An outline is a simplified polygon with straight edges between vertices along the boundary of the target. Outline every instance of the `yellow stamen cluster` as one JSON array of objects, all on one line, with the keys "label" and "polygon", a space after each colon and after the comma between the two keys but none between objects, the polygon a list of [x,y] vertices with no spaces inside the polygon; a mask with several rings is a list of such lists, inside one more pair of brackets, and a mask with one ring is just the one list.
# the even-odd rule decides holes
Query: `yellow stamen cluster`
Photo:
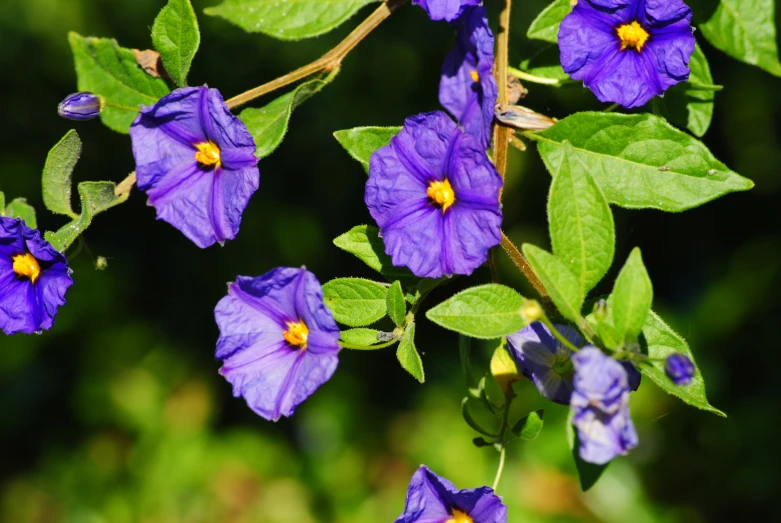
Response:
[{"label": "yellow stamen cluster", "polygon": [[297,322],[286,322],[287,328],[283,333],[283,336],[286,341],[292,345],[304,349],[306,349],[309,332],[309,329],[303,321]]},{"label": "yellow stamen cluster", "polygon": [[476,83],[479,82],[479,75],[477,71],[475,70],[474,70],[470,72],[470,76],[472,80]]},{"label": "yellow stamen cluster", "polygon": [[629,24],[620,25],[616,30],[621,43],[621,49],[633,48],[640,52],[646,43],[650,36],[648,32],[636,21],[634,21]]},{"label": "yellow stamen cluster", "polygon": [[38,261],[31,253],[14,255],[12,258],[13,264],[13,269],[16,274],[29,278],[34,284],[40,275],[41,271]]},{"label": "yellow stamen cluster", "polygon": [[456,509],[451,510],[452,516],[446,523],[474,523],[473,519],[467,514]]},{"label": "yellow stamen cluster", "polygon": [[427,190],[427,195],[445,211],[456,202],[455,194],[449,180],[445,179],[443,182],[435,181],[431,183]]},{"label": "yellow stamen cluster", "polygon": [[221,160],[219,147],[211,141],[205,142],[195,144],[197,151],[195,154],[196,161],[205,166],[210,166],[215,165],[219,168]]}]

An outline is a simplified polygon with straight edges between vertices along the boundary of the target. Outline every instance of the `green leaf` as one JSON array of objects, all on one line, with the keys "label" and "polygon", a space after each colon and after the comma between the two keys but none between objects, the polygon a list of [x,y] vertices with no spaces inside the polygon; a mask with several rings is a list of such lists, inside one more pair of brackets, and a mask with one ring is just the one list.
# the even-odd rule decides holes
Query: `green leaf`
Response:
[{"label": "green leaf", "polygon": [[581,112],[568,117],[543,132],[526,132],[525,135],[538,141],[540,154],[550,173],[556,173],[562,157],[563,143],[568,140],[573,146],[575,156],[587,169],[610,202],[629,209],[651,208],[676,212],[696,207],[730,192],[747,190],[753,187],[753,182],[728,169],[723,163],[719,162],[703,144],[689,135],[675,128],[659,117],[648,114],[629,115],[597,112]]},{"label": "green leaf", "polygon": [[4,215],[5,209],[5,196],[3,192],[1,190],[0,193],[0,214]]},{"label": "green leaf", "polygon": [[524,440],[530,441],[535,439],[541,431],[543,426],[544,412],[544,408],[530,413],[526,416],[520,419],[511,429],[514,434]]},{"label": "green leaf", "polygon": [[716,47],[734,58],[749,64],[757,66],[776,76],[781,76],[781,69],[776,41],[775,4],[774,0],[721,0],[712,17],[706,23],[699,25],[703,35]]},{"label": "green leaf", "polygon": [[100,115],[103,122],[107,127],[122,133],[128,133],[131,124],[138,114],[140,105],[152,105],[159,99],[170,92],[166,84],[162,79],[150,76],[137,65],[135,56],[131,50],[120,47],[114,39],[84,37],[71,31],[68,36],[75,62],[79,91],[89,91],[104,97],[107,103]]},{"label": "green leaf", "polygon": [[553,178],[549,194],[548,213],[552,246],[554,255],[565,264],[577,278],[579,285],[579,294],[584,297],[599,282],[609,269],[613,259],[615,248],[615,230],[612,213],[606,198],[587,170],[573,153],[571,145],[565,140],[557,171]]},{"label": "green leaf", "polygon": [[396,326],[401,326],[404,324],[406,316],[406,304],[400,281],[396,280],[392,284],[388,290],[386,298],[386,305],[388,314],[390,318]]},{"label": "green leaf", "polygon": [[79,216],[71,209],[72,172],[80,156],[82,149],[82,143],[76,131],[71,129],[49,152],[45,164],[42,177],[42,193],[44,205],[52,212],[75,218]]},{"label": "green leaf", "polygon": [[283,40],[295,40],[312,37],[325,33],[335,28],[352,16],[362,7],[379,0],[225,0],[221,5],[204,9],[205,14],[221,17],[248,32],[259,32]]},{"label": "green leaf", "polygon": [[531,24],[527,32],[527,38],[542,40],[553,43],[557,43],[559,27],[561,22],[572,10],[572,6],[569,0],[553,0],[555,1],[543,10]]},{"label": "green leaf", "polygon": [[415,323],[411,322],[407,327],[397,349],[397,358],[402,367],[421,383],[424,383],[425,377],[422,361],[416,347],[414,342],[415,328]]},{"label": "green leaf", "polygon": [[379,235],[379,229],[373,226],[365,225],[359,225],[333,240],[334,244],[341,249],[354,255],[373,269],[392,281],[398,279],[405,283],[417,281],[416,277],[406,268],[393,266],[390,256],[385,254],[385,246]]},{"label": "green leaf", "polygon": [[525,327],[526,323],[520,313],[525,299],[513,289],[499,284],[489,284],[466,289],[427,311],[426,316],[429,320],[447,329],[476,338],[490,339],[512,334]]},{"label": "green leaf", "polygon": [[612,295],[611,306],[612,325],[617,329],[616,333],[619,339],[626,339],[635,340],[642,331],[653,301],[653,290],[651,281],[642,260],[640,249],[635,247],[630,254],[627,261],[617,277]]},{"label": "green leaf", "polygon": [[343,330],[340,334],[340,338],[343,342],[356,345],[363,345],[368,346],[379,343],[379,337],[380,331],[374,329],[362,328],[354,328],[356,329]]},{"label": "green leaf", "polygon": [[570,270],[565,263],[552,254],[531,244],[523,244],[522,250],[533,270],[547,291],[552,301],[563,316],[576,324],[580,324],[580,313],[584,299],[578,279]]},{"label": "green leaf", "polygon": [[351,129],[340,130],[333,133],[334,136],[352,158],[361,163],[368,174],[370,157],[376,150],[389,144],[391,139],[401,131],[402,127],[359,127]]},{"label": "green leaf", "polygon": [[531,57],[521,62],[520,69],[535,76],[561,81],[555,85],[561,86],[564,80],[570,80],[570,76],[564,71],[560,63],[560,52],[557,45],[546,45],[544,48]]},{"label": "green leaf", "polygon": [[328,84],[335,75],[333,73],[324,79],[316,79],[305,82],[292,91],[275,99],[263,108],[246,108],[238,116],[246,125],[256,144],[257,149],[255,154],[259,158],[263,158],[271,154],[281,143],[287,131],[290,118],[293,110]]},{"label": "green leaf", "polygon": [[[661,388],[671,394],[678,397],[688,404],[703,410],[709,411],[721,416],[726,417],[725,413],[711,406],[707,400],[704,381],[690,349],[685,340],[670,327],[654,312],[650,311],[646,319],[643,331],[648,356],[653,359],[650,365],[639,365],[638,369]],[[676,352],[683,353],[693,361],[697,370],[691,385],[681,386],[674,385],[665,374],[664,370],[665,358]]]},{"label": "green leaf", "polygon": [[166,70],[175,83],[180,86],[186,86],[186,79],[193,59],[200,43],[200,34],[196,15],[189,0],[169,0],[167,4],[160,12],[154,22],[152,29],[152,39],[154,46],[159,53]]},{"label": "green leaf", "polygon": [[369,325],[377,321],[386,315],[386,298],[388,287],[376,282],[359,278],[339,278],[327,282],[323,287],[325,303],[332,312],[337,322],[353,327],[359,327]]},{"label": "green leaf", "polygon": [[[491,413],[484,406],[480,401],[469,397],[463,397],[461,405],[462,415],[467,424],[474,430],[479,433],[492,438],[498,437],[498,424]],[[480,419],[478,420],[473,411],[479,408]],[[489,429],[485,425],[490,425]]]},{"label": "green leaf", "polygon": [[28,204],[25,198],[16,198],[7,204],[4,211],[4,216],[14,218],[21,218],[27,226],[32,229],[37,229],[37,223],[35,210],[32,206]]},{"label": "green leaf", "polygon": [[115,193],[116,184],[108,181],[88,181],[79,183],[78,188],[81,204],[81,215],[55,232],[49,231],[45,232],[45,238],[56,250],[64,252],[90,224],[95,215],[123,202],[129,197],[129,191],[117,197]]},{"label": "green leaf", "polygon": [[573,426],[574,411],[570,410],[567,422],[566,432],[568,444],[573,456],[580,481],[581,487],[584,492],[590,489],[598,480],[610,462],[602,465],[593,464],[585,461],[580,457],[579,452],[580,443],[576,428]]}]

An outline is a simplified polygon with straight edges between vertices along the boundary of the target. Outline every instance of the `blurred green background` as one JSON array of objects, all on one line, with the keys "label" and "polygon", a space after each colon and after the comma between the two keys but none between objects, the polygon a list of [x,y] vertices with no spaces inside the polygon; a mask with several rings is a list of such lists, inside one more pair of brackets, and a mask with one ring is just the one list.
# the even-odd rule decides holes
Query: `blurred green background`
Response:
[{"label": "blurred green background", "polygon": [[[400,125],[406,116],[437,109],[438,70],[454,39],[448,24],[429,22],[423,11],[406,5],[349,55],[338,80],[296,111],[283,146],[260,163],[261,185],[245,213],[239,237],[222,248],[198,249],[171,226],[159,221],[136,189],[127,203],[98,217],[85,235],[89,246],[72,261],[75,282],[52,330],[41,336],[0,337],[0,522],[169,522],[358,523],[391,522],[402,510],[409,477],[421,462],[465,489],[492,483],[497,452],[472,446],[473,433],[460,418],[459,403],[465,391],[458,363],[456,337],[420,319],[417,341],[429,379],[422,387],[398,366],[393,349],[371,353],[342,351],[338,372],[291,418],[272,424],[254,415],[218,374],[213,352],[217,335],[212,309],[236,275],[259,275],[278,265],[306,266],[324,281],[337,276],[375,277],[368,268],[331,244],[331,239],[370,218],[362,202],[365,174],[331,136],[332,131],[362,125]],[[618,265],[639,245],[655,285],[654,306],[690,343],[707,382],[710,401],[730,416],[724,420],[685,405],[646,382],[632,398],[632,412],[642,443],[628,457],[617,459],[594,489],[581,494],[564,436],[565,409],[547,404],[545,429],[536,441],[512,445],[499,491],[510,509],[510,521],[692,522],[781,519],[777,501],[781,402],[777,387],[781,246],[779,239],[781,80],[730,59],[700,39],[718,84],[714,124],[703,141],[730,167],[756,182],[756,188],[681,214],[616,209]],[[55,107],[76,85],[66,32],[115,37],[123,47],[150,48],[149,29],[164,0],[1,0],[0,5],[0,134],[0,187],[9,199],[24,195],[37,209],[41,228],[56,229],[64,222],[42,208],[39,177],[47,151],[69,128],[76,127],[85,145],[74,179],[122,179],[134,168],[129,139],[102,127],[99,121],[76,123],[59,119]],[[194,0],[203,36],[189,82],[220,88],[227,98],[314,59],[341,39],[371,8],[329,35],[291,44],[245,33],[220,20],[199,14],[215,0]],[[547,246],[545,206],[549,177],[532,148],[526,153],[512,151],[505,195],[505,226],[513,240]],[[525,105],[559,118],[586,108],[602,108],[585,88],[559,90],[530,85]],[[516,66],[541,46],[524,38],[526,28],[546,1],[515,2],[510,62]],[[533,295],[501,251],[496,252],[501,281]],[[483,268],[470,279],[458,281],[430,296],[430,305],[442,301],[456,289],[490,278]],[[527,382],[522,409],[545,406]],[[695,6],[695,22],[705,21],[714,5]],[[92,254],[108,257],[107,271],[94,271]],[[483,362],[494,347],[476,346]],[[615,269],[601,286],[609,290]]]}]

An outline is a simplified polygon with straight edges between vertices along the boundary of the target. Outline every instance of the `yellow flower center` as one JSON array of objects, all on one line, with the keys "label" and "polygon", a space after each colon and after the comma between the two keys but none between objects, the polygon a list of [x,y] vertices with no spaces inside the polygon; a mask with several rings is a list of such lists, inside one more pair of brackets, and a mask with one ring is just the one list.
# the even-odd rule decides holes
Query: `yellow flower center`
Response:
[{"label": "yellow flower center", "polygon": [[21,276],[28,277],[34,284],[40,275],[41,271],[38,261],[31,253],[14,255],[12,258],[13,264],[13,269],[15,273]]},{"label": "yellow flower center", "polygon": [[306,349],[309,332],[309,329],[303,321],[293,322],[286,322],[287,328],[283,333],[283,336],[287,342],[294,346]]},{"label": "yellow flower center", "polygon": [[621,43],[621,49],[634,48],[640,53],[650,36],[648,32],[636,21],[634,21],[630,24],[626,24],[622,25],[617,28],[617,33]]},{"label": "yellow flower center", "polygon": [[435,181],[431,183],[427,190],[427,195],[442,208],[443,212],[447,210],[447,208],[454,204],[456,200],[455,194],[451,185],[446,178],[443,182]]},{"label": "yellow flower center", "polygon": [[470,75],[473,81],[475,82],[479,82],[479,75],[477,71],[475,70],[474,70],[470,72]]},{"label": "yellow flower center", "polygon": [[215,165],[219,168],[221,160],[219,147],[211,141],[205,142],[195,144],[197,151],[195,154],[196,161],[205,166],[210,166]]},{"label": "yellow flower center", "polygon": [[473,519],[467,514],[456,509],[452,509],[452,517],[444,523],[474,523]]}]

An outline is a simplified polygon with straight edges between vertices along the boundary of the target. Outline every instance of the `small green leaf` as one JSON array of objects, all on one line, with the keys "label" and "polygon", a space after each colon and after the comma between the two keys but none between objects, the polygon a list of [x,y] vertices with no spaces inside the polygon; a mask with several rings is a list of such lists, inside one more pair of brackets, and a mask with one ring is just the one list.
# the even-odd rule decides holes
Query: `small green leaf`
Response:
[{"label": "small green leaf", "polygon": [[14,218],[21,218],[27,226],[32,229],[37,229],[37,223],[35,210],[32,206],[28,204],[25,198],[16,198],[7,204],[4,211],[4,216]]},{"label": "small green leaf", "polygon": [[511,429],[514,434],[524,440],[530,441],[535,439],[541,431],[543,426],[544,413],[544,409],[539,409],[520,419]]},{"label": "small green leaf", "polygon": [[353,327],[359,327],[369,325],[377,321],[386,315],[386,298],[388,287],[376,282],[359,278],[339,278],[327,282],[323,287],[325,303],[332,312],[337,322]]},{"label": "small green leaf", "polygon": [[415,323],[411,322],[407,327],[397,349],[397,358],[402,367],[421,383],[424,383],[425,379],[423,364],[414,342],[415,328]]},{"label": "small green leaf", "polygon": [[520,69],[535,76],[561,81],[555,85],[558,86],[562,85],[564,80],[570,80],[570,77],[563,69],[560,62],[560,51],[556,44],[547,45],[533,56],[521,62]]},{"label": "small green leaf", "polygon": [[340,334],[340,338],[343,342],[356,345],[363,345],[368,346],[379,343],[379,337],[380,331],[374,329],[364,328],[354,328],[356,329],[343,330]]},{"label": "small green leaf", "polygon": [[557,171],[551,184],[548,203],[551,241],[555,256],[565,264],[578,279],[580,296],[585,296],[604,276],[612,263],[615,247],[615,230],[612,213],[605,197],[589,173],[575,156],[571,145],[565,140]]},{"label": "small green leaf", "polygon": [[0,190],[0,214],[4,215],[5,211],[5,197],[4,193]]},{"label": "small green leaf", "polygon": [[[492,418],[492,414],[482,405],[480,401],[469,397],[463,397],[461,405],[462,415],[467,424],[474,430],[479,433],[492,438],[498,437],[498,424],[496,420]],[[473,409],[480,409],[482,414],[480,421],[478,421],[473,413]],[[489,429],[483,425],[492,425]]]},{"label": "small green leaf", "polygon": [[429,320],[447,329],[476,338],[490,339],[512,334],[525,327],[526,323],[520,313],[525,299],[513,289],[499,284],[489,284],[466,289],[427,311],[426,316]]},{"label": "small green leaf", "polygon": [[584,299],[579,281],[572,273],[565,263],[551,253],[530,244],[523,244],[522,250],[533,270],[547,291],[554,304],[563,316],[576,324],[580,324],[580,313]]},{"label": "small green leaf", "polygon": [[393,265],[390,257],[385,254],[385,246],[379,235],[379,229],[373,226],[365,225],[359,225],[333,240],[334,244],[341,249],[354,255],[373,269],[392,281],[398,279],[405,283],[416,282],[417,278],[405,267],[397,267]]},{"label": "small green leaf", "polygon": [[152,29],[152,41],[162,60],[165,69],[177,85],[186,86],[186,79],[193,59],[200,43],[200,34],[196,15],[189,0],[169,0],[167,4],[160,12],[154,22]]},{"label": "small green leaf", "polygon": [[44,167],[42,179],[42,193],[44,205],[52,212],[75,218],[79,216],[71,209],[72,172],[80,156],[82,149],[82,143],[76,131],[71,129],[49,152]]},{"label": "small green leaf", "polygon": [[610,462],[602,465],[593,464],[585,461],[580,457],[579,452],[580,443],[576,428],[573,426],[574,411],[570,410],[567,422],[566,432],[568,444],[573,456],[580,481],[581,487],[584,492],[590,489],[598,480]]},{"label": "small green leaf", "polygon": [[393,321],[396,326],[401,326],[404,324],[406,315],[406,304],[400,281],[397,280],[393,282],[388,291],[386,299],[386,304],[389,317]]},{"label": "small green leaf", "polygon": [[775,0],[721,0],[716,10],[710,19],[700,26],[703,35],[716,47],[734,58],[749,64],[757,66],[776,76],[781,76],[781,64],[779,60],[776,38],[775,15]]},{"label": "small green leaf", "polygon": [[402,127],[358,127],[353,129],[340,130],[333,133],[334,136],[352,158],[361,163],[365,171],[368,173],[369,167],[370,157],[376,150],[389,144],[391,139],[401,131]]},{"label": "small green leaf", "polygon": [[553,43],[557,43],[558,39],[559,26],[566,15],[572,11],[572,6],[569,0],[556,0],[542,11],[532,23],[527,32],[527,38],[542,40]]},{"label": "small green leaf", "polygon": [[725,413],[709,404],[706,397],[704,380],[698,368],[691,384],[684,386],[674,385],[665,374],[664,369],[665,359],[670,355],[676,352],[683,353],[696,363],[689,347],[685,340],[670,327],[654,312],[650,310],[643,328],[643,333],[647,346],[648,356],[653,359],[650,365],[639,365],[638,369],[665,391],[681,399],[692,406],[726,417]]},{"label": "small green leaf", "polygon": [[256,144],[257,149],[255,154],[259,158],[263,158],[271,154],[281,143],[287,131],[290,118],[294,109],[319,91],[330,82],[335,74],[333,73],[324,79],[315,79],[302,83],[292,91],[275,99],[263,108],[248,108],[243,110],[238,117],[246,125]]},{"label": "small green leaf", "polygon": [[248,32],[259,32],[283,40],[295,40],[312,37],[325,33],[335,28],[352,16],[362,7],[380,0],[225,0],[222,4],[204,9],[206,15],[218,16],[238,26]]},{"label": "small green leaf", "polygon": [[89,91],[104,97],[107,102],[100,115],[102,122],[108,127],[116,131],[127,134],[131,124],[138,114],[140,105],[152,105],[170,92],[164,80],[150,76],[138,66],[135,56],[131,50],[120,47],[114,39],[84,37],[71,31],[68,36],[75,62],[79,91]]},{"label": "small green leaf", "polygon": [[612,325],[617,329],[616,334],[621,339],[635,340],[642,331],[653,301],[653,290],[651,281],[643,263],[639,248],[634,248],[627,261],[617,277],[612,295],[611,306]]},{"label": "small green leaf", "polygon": [[526,132],[525,135],[538,141],[540,154],[550,173],[556,173],[562,157],[563,143],[568,140],[573,147],[574,155],[589,172],[610,202],[629,209],[652,208],[673,212],[678,212],[696,207],[730,192],[748,190],[754,183],[732,171],[714,157],[704,144],[687,134],[675,128],[659,117],[648,114],[629,115],[598,112],[581,112],[568,117],[543,132]]},{"label": "small green leaf", "polygon": [[129,197],[129,191],[117,197],[115,193],[116,186],[113,182],[101,181],[88,181],[77,184],[81,203],[81,215],[55,232],[49,231],[45,232],[45,238],[56,250],[64,252],[90,224],[95,215],[123,202]]}]

